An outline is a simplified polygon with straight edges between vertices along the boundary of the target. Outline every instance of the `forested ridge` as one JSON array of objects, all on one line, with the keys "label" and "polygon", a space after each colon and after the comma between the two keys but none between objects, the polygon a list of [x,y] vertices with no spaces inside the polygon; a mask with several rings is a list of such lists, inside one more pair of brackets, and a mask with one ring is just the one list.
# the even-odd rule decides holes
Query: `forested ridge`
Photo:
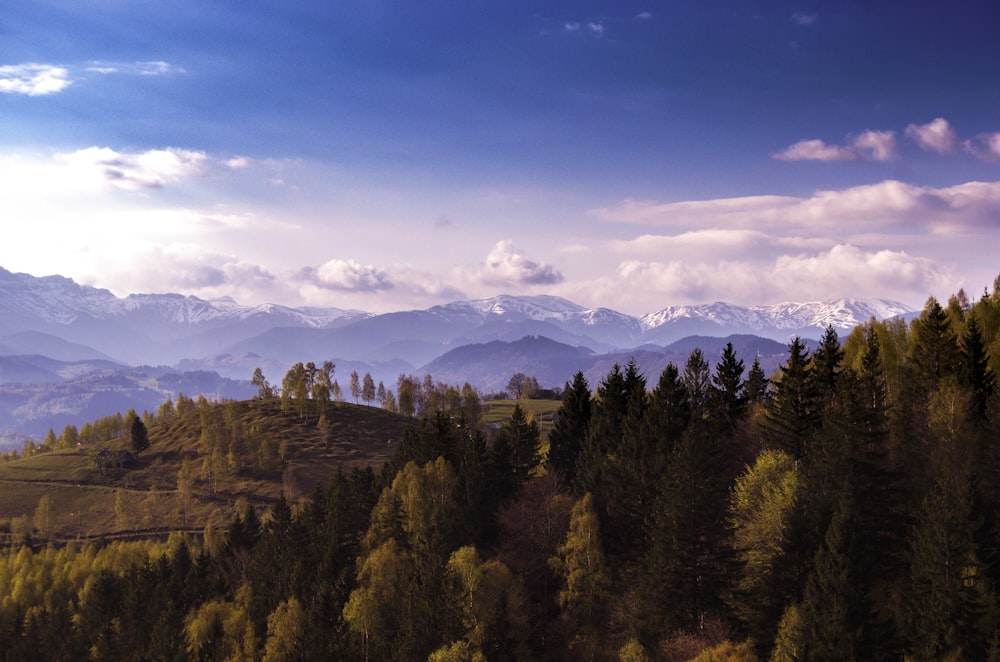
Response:
[{"label": "forested ridge", "polygon": [[382,466],[344,468],[302,500],[280,499],[264,513],[247,504],[218,538],[12,547],[0,553],[0,658],[8,660],[724,660],[1000,660],[1000,400],[996,380],[1000,350],[1000,280],[974,304],[960,291],[943,306],[932,298],[914,321],[872,321],[840,339],[831,327],[813,353],[793,338],[785,365],[773,376],[743,362],[729,345],[715,363],[696,348],[682,366],[668,365],[658,377],[641,375],[634,362],[613,368],[597,385],[588,384],[581,372],[567,386],[545,450],[538,423],[521,405],[494,431],[460,398],[443,398],[419,412]]}]

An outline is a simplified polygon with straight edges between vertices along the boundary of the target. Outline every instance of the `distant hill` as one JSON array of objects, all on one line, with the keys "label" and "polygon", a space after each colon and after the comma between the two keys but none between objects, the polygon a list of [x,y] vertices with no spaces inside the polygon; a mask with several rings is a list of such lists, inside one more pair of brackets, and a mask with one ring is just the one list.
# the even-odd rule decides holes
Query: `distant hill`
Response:
[{"label": "distant hill", "polygon": [[745,334],[724,337],[692,336],[663,347],[648,345],[627,350],[598,353],[588,348],[566,345],[544,337],[527,337],[511,342],[494,341],[463,346],[450,351],[419,369],[417,374],[431,374],[436,380],[457,384],[468,381],[486,392],[502,392],[512,375],[519,372],[535,377],[542,386],[560,387],[569,382],[577,371],[582,371],[594,389],[616,363],[623,367],[633,357],[652,388],[667,363],[673,363],[681,369],[695,347],[700,348],[711,365],[719,359],[727,343],[732,342],[738,357],[744,361],[747,371],[756,357],[766,374],[770,374],[787,359],[787,345],[770,339]]},{"label": "distant hill", "polygon": [[[602,308],[589,309],[559,297],[502,295],[473,301],[459,301],[422,310],[400,311],[378,315],[334,308],[293,308],[271,304],[243,306],[227,298],[209,301],[177,294],[133,294],[120,299],[108,291],[81,285],[61,276],[38,278],[25,274],[15,274],[0,268],[0,344],[1,354],[41,354],[64,360],[107,358],[124,364],[174,365],[181,361],[209,361],[220,355],[241,356],[251,354],[283,364],[301,360],[337,359],[367,363],[398,361],[412,366],[423,365],[459,346],[500,340],[511,342],[526,336],[544,336],[564,344],[587,347],[600,352],[634,348],[648,344],[666,345],[689,335],[719,336],[750,334],[785,342],[794,335],[817,339],[829,324],[844,332],[874,316],[878,319],[913,312],[905,305],[885,300],[863,301],[851,299],[756,306],[741,306],[720,302],[696,306],[671,306],[637,317]],[[239,374],[223,372],[224,376],[244,378],[243,365]]]},{"label": "distant hill", "polygon": [[336,365],[334,377],[346,389],[351,371],[368,374],[392,390],[400,374],[431,374],[436,380],[459,384],[467,381],[483,391],[499,391],[515,371],[535,376],[544,386],[560,386],[581,369],[595,385],[613,365],[635,358],[651,381],[669,361],[682,365],[695,341],[711,360],[721,351],[720,339],[731,338],[748,366],[757,355],[768,372],[781,354],[763,338],[782,346],[793,336],[816,339],[831,324],[843,334],[868,319],[914,314],[907,306],[889,301],[841,300],[748,307],[716,302],[699,306],[671,306],[637,317],[602,308],[588,308],[555,296],[517,296],[505,295],[377,315],[355,310],[271,305],[243,306],[228,298],[209,300],[175,294],[134,294],[121,298],[106,290],[80,285],[62,276],[37,277],[0,270],[0,433],[43,435],[45,430],[128,409],[152,409],[177,392],[175,381],[185,383],[187,396],[245,397],[249,377],[258,366],[275,385],[293,363],[332,360]]},{"label": "distant hill", "polygon": [[138,412],[155,411],[160,404],[180,393],[193,397],[203,394],[212,399],[245,399],[253,396],[254,390],[247,380],[236,380],[220,377],[217,373],[201,371],[181,372],[163,368],[133,368],[104,361],[80,362],[62,362],[38,356],[0,357],[0,431],[8,440],[8,446],[19,447],[17,439],[25,435],[41,439],[50,427],[58,434],[66,424],[78,426],[85,422],[133,408]]}]

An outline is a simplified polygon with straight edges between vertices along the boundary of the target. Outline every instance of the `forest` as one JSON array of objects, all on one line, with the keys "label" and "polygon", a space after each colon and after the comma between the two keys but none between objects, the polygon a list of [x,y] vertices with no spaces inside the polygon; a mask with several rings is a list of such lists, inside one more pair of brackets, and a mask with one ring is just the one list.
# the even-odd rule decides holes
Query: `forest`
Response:
[{"label": "forest", "polygon": [[248,504],[212,539],[176,533],[167,540],[94,541],[44,546],[27,539],[0,552],[0,660],[430,660],[437,662],[468,660],[743,660],[1000,660],[1000,400],[996,380],[1000,350],[1000,279],[974,303],[961,290],[942,305],[932,297],[914,320],[869,321],[842,338],[830,327],[813,352],[798,337],[789,341],[787,361],[773,376],[738,358],[730,345],[716,361],[695,349],[685,363],[648,378],[630,361],[591,385],[580,372],[565,387],[553,428],[544,436],[530,411],[518,405],[500,426],[488,427],[460,398],[441,398],[416,411],[390,458],[379,466],[344,467],[302,500],[280,499],[264,512]]}]

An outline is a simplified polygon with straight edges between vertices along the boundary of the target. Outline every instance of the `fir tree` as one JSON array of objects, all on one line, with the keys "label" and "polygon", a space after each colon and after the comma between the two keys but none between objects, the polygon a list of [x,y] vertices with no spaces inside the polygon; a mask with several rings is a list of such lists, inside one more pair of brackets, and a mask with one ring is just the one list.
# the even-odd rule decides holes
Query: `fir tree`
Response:
[{"label": "fir tree", "polygon": [[802,340],[796,336],[789,345],[789,358],[781,368],[780,379],[773,384],[774,394],[766,405],[763,433],[765,443],[769,448],[780,449],[797,459],[802,459],[807,453],[810,440],[820,423],[816,397],[808,372],[810,358]]},{"label": "fir tree", "polygon": [[567,484],[572,485],[575,480],[576,465],[586,438],[591,418],[591,395],[589,386],[582,371],[575,373],[572,384],[567,383],[563,393],[561,405],[557,413],[554,425],[548,436],[549,448],[547,459],[550,466],[563,477]]}]

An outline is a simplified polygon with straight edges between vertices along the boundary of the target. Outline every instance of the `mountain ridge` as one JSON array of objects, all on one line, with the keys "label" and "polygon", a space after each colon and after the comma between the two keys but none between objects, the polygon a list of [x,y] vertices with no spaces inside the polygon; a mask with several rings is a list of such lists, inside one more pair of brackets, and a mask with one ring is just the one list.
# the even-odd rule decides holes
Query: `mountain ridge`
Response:
[{"label": "mountain ridge", "polygon": [[[555,295],[500,295],[436,305],[424,310],[395,311],[380,314],[329,307],[290,307],[277,304],[241,305],[228,296],[210,300],[173,293],[115,295],[108,290],[80,284],[63,276],[36,277],[0,269],[0,338],[27,330],[55,335],[68,342],[94,346],[88,341],[97,338],[96,351],[128,363],[157,363],[156,350],[162,350],[166,364],[194,356],[175,356],[180,349],[206,356],[228,351],[240,343],[275,329],[294,328],[324,331],[360,324],[366,334],[384,339],[389,344],[401,341],[417,320],[426,328],[429,342],[439,341],[444,352],[456,341],[467,336],[476,341],[511,337],[513,326],[525,325],[525,335],[539,334],[529,323],[543,323],[555,328],[550,335],[566,334],[566,338],[606,349],[635,347],[647,343],[666,344],[686,335],[724,335],[747,332],[784,341],[793,335],[818,337],[829,324],[843,331],[874,317],[878,319],[914,312],[910,306],[884,299],[865,300],[846,298],[814,302],[790,302],[749,306],[726,303],[672,305],[637,317],[602,307],[588,308]],[[136,337],[101,342],[101,335],[107,324],[115,324],[124,336],[130,333]],[[142,345],[154,345],[144,356]],[[370,352],[381,348],[370,341]],[[475,333],[489,326],[492,332]],[[194,339],[193,347],[183,343]]]}]

